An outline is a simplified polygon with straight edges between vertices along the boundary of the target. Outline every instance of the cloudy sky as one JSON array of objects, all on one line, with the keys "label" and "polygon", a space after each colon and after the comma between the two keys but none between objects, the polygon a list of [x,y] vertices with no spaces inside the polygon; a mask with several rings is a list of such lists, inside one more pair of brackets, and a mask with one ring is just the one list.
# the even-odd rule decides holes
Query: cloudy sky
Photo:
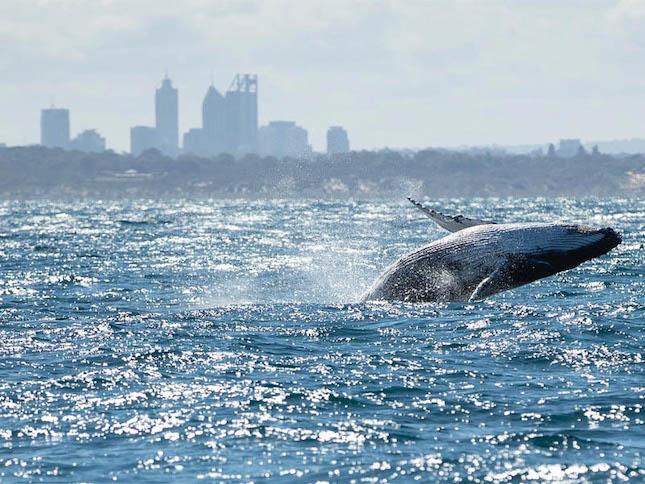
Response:
[{"label": "cloudy sky", "polygon": [[347,127],[354,148],[543,143],[566,136],[594,140],[645,136],[645,0],[518,0],[512,1],[308,0],[0,0],[0,141],[14,145],[39,141],[39,110],[53,103],[71,109],[72,133],[94,127],[107,137],[109,146],[117,150],[129,149],[129,126],[153,123],[153,94],[166,70],[180,91],[180,131],[199,125],[201,100],[211,80],[223,92],[236,72],[258,73],[260,82],[260,121],[293,120],[308,129],[315,149],[323,149],[326,127],[337,124]]}]

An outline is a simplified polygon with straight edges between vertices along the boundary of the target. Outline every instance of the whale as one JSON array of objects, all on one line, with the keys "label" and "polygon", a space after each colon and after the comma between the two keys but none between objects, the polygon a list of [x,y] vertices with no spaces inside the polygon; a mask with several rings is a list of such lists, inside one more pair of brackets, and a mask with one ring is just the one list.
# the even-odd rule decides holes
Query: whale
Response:
[{"label": "whale", "polygon": [[500,223],[461,216],[449,216],[424,206],[420,203],[409,198],[413,205],[450,234],[401,257],[386,269],[361,297],[362,301],[441,302],[461,302],[481,300],[495,294],[527,284],[576,267],[585,262],[608,253],[622,242],[621,235],[610,227],[595,229],[586,225],[551,223]]}]

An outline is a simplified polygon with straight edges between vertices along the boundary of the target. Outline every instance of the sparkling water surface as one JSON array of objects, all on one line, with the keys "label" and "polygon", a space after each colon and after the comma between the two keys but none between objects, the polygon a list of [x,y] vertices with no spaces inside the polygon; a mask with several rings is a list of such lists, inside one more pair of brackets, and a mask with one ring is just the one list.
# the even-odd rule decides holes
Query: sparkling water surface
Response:
[{"label": "sparkling water surface", "polygon": [[569,481],[645,480],[642,458],[645,452],[643,338],[645,323],[645,200],[476,200],[442,200],[433,205],[451,214],[461,213],[501,221],[562,221],[614,227],[623,234],[623,244],[609,254],[573,270],[475,303],[414,305],[356,302],[380,271],[400,255],[446,234],[405,202],[229,201],[42,201],[0,202],[0,479],[4,481],[86,482],[123,481],[357,481],[517,481],[525,479]]}]

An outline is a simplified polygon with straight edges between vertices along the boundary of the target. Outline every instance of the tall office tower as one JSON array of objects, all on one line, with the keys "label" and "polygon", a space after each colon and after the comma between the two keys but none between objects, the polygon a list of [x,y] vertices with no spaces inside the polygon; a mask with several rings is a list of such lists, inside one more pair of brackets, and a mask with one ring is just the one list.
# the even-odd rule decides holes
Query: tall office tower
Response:
[{"label": "tall office tower", "polygon": [[177,89],[173,87],[170,79],[167,76],[163,79],[161,87],[156,90],[155,101],[156,128],[159,142],[158,147],[162,153],[172,156],[176,156],[178,151],[178,140],[179,136],[178,125],[178,94]]},{"label": "tall office tower", "polygon": [[347,131],[343,128],[339,126],[333,126],[328,129],[327,134],[327,154],[331,155],[336,154],[349,152],[350,149],[348,136]]},{"label": "tall office tower", "polygon": [[212,84],[207,91],[202,104],[202,131],[203,147],[206,155],[214,156],[223,152],[227,151],[227,129],[226,108],[225,99]]},{"label": "tall office tower", "polygon": [[237,74],[233,80],[226,94],[226,115],[228,131],[227,136],[226,151],[233,154],[242,155],[248,153],[258,153],[258,102],[257,94],[258,84],[257,75]]},{"label": "tall office tower", "polygon": [[86,152],[93,152],[100,153],[105,151],[106,147],[106,140],[96,130],[92,129],[93,130],[85,130],[70,142],[70,148],[76,150]]},{"label": "tall office tower", "polygon": [[68,148],[70,140],[70,124],[69,109],[51,108],[41,110],[41,145],[48,147],[55,147]]},{"label": "tall office tower", "polygon": [[291,157],[295,158],[307,156],[311,154],[311,148],[308,142],[308,135],[307,130],[295,124],[295,122],[289,121],[272,121],[268,125],[260,127],[259,133],[260,147],[261,154],[271,156],[278,158]]},{"label": "tall office tower", "polygon": [[159,144],[156,128],[144,126],[135,126],[130,129],[130,151],[133,156],[138,156],[145,151],[152,148],[158,148]]}]

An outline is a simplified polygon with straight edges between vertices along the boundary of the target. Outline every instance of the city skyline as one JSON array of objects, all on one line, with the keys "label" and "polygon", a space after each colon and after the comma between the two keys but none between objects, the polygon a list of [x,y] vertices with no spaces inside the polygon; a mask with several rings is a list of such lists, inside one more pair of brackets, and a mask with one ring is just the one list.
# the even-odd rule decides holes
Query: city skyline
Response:
[{"label": "city skyline", "polygon": [[[154,101],[154,126],[139,125],[130,127],[130,154],[138,156],[150,149],[155,149],[167,156],[176,157],[182,154],[210,157],[225,153],[238,157],[251,154],[280,158],[289,157],[312,157],[313,151],[308,139],[308,131],[293,121],[272,120],[261,127],[258,122],[258,76],[253,74],[236,74],[223,96],[211,82],[202,101],[202,113],[201,126],[187,129],[183,134],[179,132],[179,92],[166,72],[155,92]],[[70,109],[53,107],[41,109],[40,144],[46,147],[70,149],[91,152],[100,152],[106,150],[106,139],[95,129],[82,131],[72,141],[70,133]],[[339,154],[349,152],[350,148],[347,131],[338,125],[327,129],[326,153]]]},{"label": "city skyline", "polygon": [[264,96],[259,105],[260,125],[275,119],[296,120],[311,131],[310,142],[318,152],[324,148],[326,127],[339,123],[350,131],[354,148],[529,144],[569,137],[597,140],[643,137],[642,110],[645,100],[641,59],[645,36],[641,27],[645,12],[645,1],[491,2],[319,2],[255,1],[206,3],[195,0],[180,3],[120,0],[88,5],[69,1],[45,2],[7,0],[1,4],[3,47],[0,104],[9,115],[0,118],[0,141],[14,146],[38,142],[38,110],[54,102],[73,111],[72,132],[86,126],[98,127],[116,151],[129,149],[129,126],[149,124],[153,111],[148,98],[165,68],[184,94],[180,108],[180,133],[199,124],[203,88],[212,78],[219,87],[230,81],[230,72],[255,72],[263,81]]},{"label": "city skyline", "polygon": [[[168,156],[175,157],[183,154],[210,157],[226,153],[238,157],[250,154],[275,157],[310,158],[317,152],[332,155],[351,152],[348,132],[341,126],[329,126],[326,131],[325,151],[315,151],[310,143],[308,130],[298,125],[295,121],[273,120],[260,127],[258,120],[258,77],[253,74],[236,74],[223,96],[211,82],[202,101],[201,127],[189,128],[184,134],[179,131],[178,90],[166,73],[154,94],[155,120],[154,126],[134,126],[130,128],[130,149],[122,152],[138,156],[146,150],[153,148]],[[444,147],[404,148],[403,153],[435,148],[456,151],[524,153],[542,156],[545,152],[565,159],[589,152],[600,153],[600,145],[605,153],[645,153],[645,139],[639,138],[598,141],[582,140],[578,138],[559,138],[557,150],[552,141],[540,144],[507,146],[500,145]],[[85,129],[72,140],[70,130],[70,109],[52,106],[41,110],[40,133],[40,145],[92,152],[99,152],[107,149],[106,139],[95,129]],[[6,147],[6,143],[0,143],[0,147]]]},{"label": "city skyline", "polygon": [[[100,129],[89,129],[77,130],[77,136],[72,138],[71,108],[58,106],[52,102],[50,108],[41,108],[40,141],[17,146],[29,146],[37,144],[49,147],[59,147],[84,151],[97,151],[97,147],[138,155],[150,148],[154,148],[169,156],[176,157],[182,153],[209,156],[226,153],[238,156],[245,154],[257,154],[276,157],[310,155],[315,152],[309,141],[308,130],[297,125],[295,121],[269,120],[261,126],[258,114],[257,75],[236,74],[224,96],[215,87],[212,79],[201,105],[201,127],[189,127],[182,131],[179,110],[179,91],[166,71],[159,87],[155,88],[153,126],[141,124],[129,127],[129,145],[127,149],[119,150],[107,145],[106,138],[100,135]],[[320,153],[336,154],[351,151],[347,130],[341,126],[329,126],[325,131],[325,144],[321,146]],[[341,130],[344,140],[330,150],[329,131]],[[287,144],[283,147],[267,146],[276,142],[267,142],[266,134],[272,131]],[[42,136],[65,136],[65,142],[46,142]],[[50,121],[51,128],[47,126],[47,116],[59,118],[59,126]],[[264,129],[265,141],[263,147],[260,137]],[[54,132],[63,129],[65,134]],[[60,122],[62,114],[65,120]],[[3,148],[7,143],[0,143]]]},{"label": "city skyline", "polygon": [[[348,133],[342,126],[330,126],[326,132],[325,151],[315,151],[309,141],[308,131],[294,121],[273,120],[260,127],[257,120],[257,75],[236,74],[224,97],[211,82],[203,99],[201,127],[188,129],[184,134],[178,132],[178,89],[172,86],[172,81],[166,72],[159,87],[155,91],[155,126],[134,126],[130,128],[130,149],[121,152],[137,156],[149,149],[154,148],[169,156],[176,157],[183,154],[211,157],[226,153],[239,157],[249,153],[279,158],[288,157],[311,157],[314,153],[339,154],[351,151]],[[578,138],[559,138],[557,150],[552,141],[529,145],[504,146],[500,145],[444,147],[404,148],[403,153],[435,148],[452,151],[493,152],[542,155],[546,152],[564,158],[571,157],[589,152],[599,153],[601,145],[604,153],[645,153],[645,139],[638,138],[598,141],[582,140]],[[41,110],[40,131],[40,145],[90,152],[100,152],[110,148],[97,129],[85,129],[72,139],[70,129],[70,110],[52,105]],[[241,127],[246,134],[240,135],[239,123],[241,119],[246,121]],[[173,142],[168,146],[167,138],[172,138]],[[239,142],[242,138],[247,139],[246,144]],[[5,148],[7,143],[0,143],[0,147]]]},{"label": "city skyline", "polygon": [[[309,141],[308,130],[297,125],[295,121],[269,120],[263,125],[259,124],[257,85],[257,75],[236,74],[224,96],[215,87],[212,79],[201,105],[201,127],[188,127],[182,132],[179,105],[179,91],[166,71],[161,81],[161,86],[155,88],[153,119],[153,126],[141,124],[130,127],[128,148],[121,150],[113,148],[100,133],[101,129],[72,129],[72,110],[68,107],[57,106],[52,100],[50,107],[40,109],[40,134],[38,142],[12,145],[17,146],[39,145],[86,151],[111,150],[123,153],[140,154],[150,148],[154,148],[169,156],[176,157],[183,153],[212,156],[222,153],[229,153],[238,156],[245,154],[257,154],[271,156],[308,156],[315,152]],[[325,142],[318,152],[332,154],[347,152],[350,148],[347,130],[341,126],[330,126],[325,129]],[[290,146],[267,148],[266,136],[263,148],[260,138],[263,128],[265,135],[272,130]],[[340,129],[346,139],[330,151],[329,132]],[[47,141],[52,136],[64,137],[63,141]],[[6,147],[7,143],[1,142],[0,147]],[[77,136],[71,137],[75,131]]]},{"label": "city skyline", "polygon": [[[231,154],[237,157],[252,154],[277,158],[310,158],[316,153],[334,155],[351,152],[348,132],[341,126],[330,126],[326,131],[325,151],[315,151],[309,141],[309,132],[294,121],[273,120],[260,127],[257,120],[257,75],[236,74],[224,97],[211,82],[203,99],[201,127],[190,128],[184,133],[178,132],[178,89],[172,86],[172,81],[166,72],[159,87],[155,92],[155,126],[134,126],[130,128],[130,149],[122,152],[138,156],[147,150],[153,148],[168,156],[193,155],[204,157],[212,157],[222,154]],[[578,138],[559,138],[557,149],[553,142],[530,145],[502,146],[498,145],[446,147],[425,147],[420,150],[437,148],[442,150],[518,154],[545,155],[566,158],[600,152],[619,154],[645,153],[645,139],[639,138],[599,141],[582,140]],[[100,152],[108,149],[106,139],[95,129],[84,129],[72,140],[70,130],[70,109],[52,106],[41,110],[40,135],[40,145],[90,152]],[[241,127],[245,134],[240,134],[240,120],[245,120]],[[407,148],[401,152],[413,152],[418,150]],[[6,148],[6,143],[0,143],[0,148]],[[167,141],[170,137],[173,141],[169,146]]]}]

